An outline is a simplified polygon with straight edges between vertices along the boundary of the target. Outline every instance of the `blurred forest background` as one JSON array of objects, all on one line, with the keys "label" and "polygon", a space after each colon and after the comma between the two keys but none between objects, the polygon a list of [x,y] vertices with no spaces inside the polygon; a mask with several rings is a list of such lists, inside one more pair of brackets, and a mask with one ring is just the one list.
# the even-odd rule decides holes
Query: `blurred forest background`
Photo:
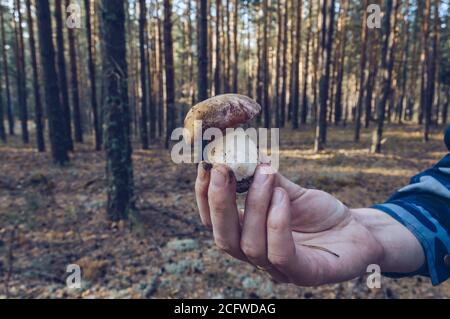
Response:
[{"label": "blurred forest background", "polygon": [[[193,193],[196,170],[194,165],[174,165],[170,159],[170,136],[173,129],[183,125],[184,116],[193,104],[223,92],[249,95],[262,105],[263,112],[254,125],[281,128],[281,172],[303,186],[327,190],[350,206],[366,206],[385,200],[396,188],[408,182],[409,177],[433,164],[446,153],[442,134],[447,124],[450,95],[450,5],[448,0],[142,0],[0,0],[0,285],[0,297],[185,297],[316,298],[368,297],[385,298],[408,297],[450,297],[450,286],[446,283],[435,289],[422,277],[402,280],[384,279],[382,289],[368,290],[363,277],[350,282],[313,289],[275,284],[261,272],[219,253],[198,218]],[[76,262],[83,270],[83,287],[75,290],[65,287],[66,265]]]}]

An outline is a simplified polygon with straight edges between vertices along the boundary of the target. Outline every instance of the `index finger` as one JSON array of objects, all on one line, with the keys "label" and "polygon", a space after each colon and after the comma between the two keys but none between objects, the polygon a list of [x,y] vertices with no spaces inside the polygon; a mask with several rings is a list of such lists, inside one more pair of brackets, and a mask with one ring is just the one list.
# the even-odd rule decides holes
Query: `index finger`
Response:
[{"label": "index finger", "polygon": [[208,201],[208,190],[210,179],[210,172],[212,165],[203,161],[198,165],[198,171],[196,180],[195,185],[195,192],[197,205],[199,209],[199,213],[203,224],[208,227],[212,226],[211,222],[210,211]]},{"label": "index finger", "polygon": [[240,247],[240,241],[241,233],[238,209],[236,203],[236,181],[232,171],[223,165],[215,165],[211,171],[211,177],[208,192],[208,199],[214,239],[217,246],[232,256],[241,260],[248,261]]}]

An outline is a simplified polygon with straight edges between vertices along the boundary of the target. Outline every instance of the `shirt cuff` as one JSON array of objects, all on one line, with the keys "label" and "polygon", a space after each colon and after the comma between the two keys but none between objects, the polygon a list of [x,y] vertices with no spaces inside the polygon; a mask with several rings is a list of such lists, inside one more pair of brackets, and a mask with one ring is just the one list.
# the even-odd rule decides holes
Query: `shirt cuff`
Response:
[{"label": "shirt cuff", "polygon": [[450,250],[450,245],[448,233],[432,216],[421,207],[417,206],[416,208],[421,210],[421,214],[428,215],[427,219],[435,226],[431,229],[422,223],[415,217],[414,213],[410,212],[411,207],[408,208],[401,206],[401,202],[394,203],[386,203],[373,206],[373,208],[383,211],[395,219],[407,228],[417,237],[423,248],[426,258],[424,266],[414,273],[404,274],[386,274],[387,276],[398,277],[410,276],[419,274],[429,276],[433,285],[437,285],[446,280],[450,277],[450,267],[446,266],[444,261]]}]

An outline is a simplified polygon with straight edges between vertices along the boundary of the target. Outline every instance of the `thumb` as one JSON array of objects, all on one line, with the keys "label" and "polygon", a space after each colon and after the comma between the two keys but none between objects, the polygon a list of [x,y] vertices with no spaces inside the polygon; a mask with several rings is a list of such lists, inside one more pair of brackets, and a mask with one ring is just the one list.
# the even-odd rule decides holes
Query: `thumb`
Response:
[{"label": "thumb", "polygon": [[296,199],[300,198],[307,190],[307,189],[300,186],[291,181],[282,175],[281,173],[277,172],[276,174],[275,183],[275,187],[279,187],[283,188],[286,192],[288,196],[290,201],[294,201]]}]

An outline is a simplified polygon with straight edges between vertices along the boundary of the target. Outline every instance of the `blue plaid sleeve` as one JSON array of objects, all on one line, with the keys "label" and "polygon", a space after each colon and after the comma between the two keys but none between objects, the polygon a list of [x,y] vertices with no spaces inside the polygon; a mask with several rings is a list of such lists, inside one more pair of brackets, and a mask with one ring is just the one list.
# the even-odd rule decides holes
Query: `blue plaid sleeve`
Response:
[{"label": "blue plaid sleeve", "polygon": [[[430,277],[433,285],[437,285],[446,280],[450,277],[450,153],[434,166],[420,173],[412,178],[410,184],[400,189],[383,204],[376,205],[373,207],[388,214],[408,228],[419,240],[424,250],[426,257],[426,261],[422,268],[412,274],[385,274],[388,276],[398,277],[418,274],[425,275]],[[450,150],[450,125],[445,135],[445,141],[448,149]]]}]

